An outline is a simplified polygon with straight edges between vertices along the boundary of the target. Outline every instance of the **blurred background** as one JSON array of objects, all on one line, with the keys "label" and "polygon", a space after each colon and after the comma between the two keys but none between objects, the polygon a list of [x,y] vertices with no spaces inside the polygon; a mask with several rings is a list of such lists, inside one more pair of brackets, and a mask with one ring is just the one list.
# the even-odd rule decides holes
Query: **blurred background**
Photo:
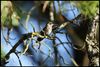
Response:
[{"label": "blurred background", "polygon": [[[40,43],[41,44],[40,49],[38,49],[39,45],[39,43],[36,43],[37,37],[34,37],[35,40],[32,40],[30,43],[29,39],[25,40],[17,47],[16,51],[19,52],[24,52],[26,44],[27,45],[29,45],[28,49],[25,53],[25,54],[18,53],[19,59],[18,60],[18,58],[15,53],[11,53],[10,56],[10,57],[7,61],[9,62],[4,66],[20,66],[19,58],[23,67],[24,66],[53,66],[57,65],[64,66],[75,66],[75,64],[82,65],[88,65],[88,58],[83,56],[87,56],[84,52],[75,50],[71,45],[71,40],[68,34],[66,34],[67,32],[67,30],[65,28],[60,31],[61,32],[66,32],[65,34],[58,33],[54,34],[59,38],[55,40],[55,43],[60,45],[57,45],[56,48],[57,52],[57,56],[55,57],[56,53],[55,55],[54,42],[52,40],[44,38]],[[1,50],[4,51],[5,55],[7,54],[12,47],[13,46],[16,44],[23,34],[25,34],[33,32],[35,28],[35,32],[40,32],[45,26],[48,23],[49,19],[49,11],[47,7],[46,10],[43,14],[42,9],[43,5],[42,3],[41,5],[42,1],[38,2],[39,1],[13,1],[13,4],[15,9],[18,14],[15,15],[19,15],[20,18],[18,22],[17,23],[14,19],[13,26],[14,24],[13,29],[12,27],[10,31],[7,30],[11,27],[10,26],[9,24],[8,27],[4,27],[1,31]],[[59,1],[59,5],[57,1],[54,1],[54,5],[56,10],[56,14],[59,14],[59,6],[60,4],[61,15],[65,18],[64,21],[68,20],[72,20],[76,18],[80,13],[79,9],[71,4],[74,4],[67,1]],[[77,28],[80,24],[81,23],[79,19],[77,22],[78,26],[76,25],[72,25],[72,26],[74,29]],[[7,38],[8,34],[9,31],[9,43],[7,42],[5,38]],[[57,62],[55,64],[55,58],[57,58]],[[28,15],[29,11],[31,11],[31,14]],[[1,5],[1,7],[3,3],[4,4],[2,0]],[[59,21],[54,22],[57,24],[58,22]],[[62,44],[61,42],[66,42]],[[38,6],[39,5],[41,6]]]}]

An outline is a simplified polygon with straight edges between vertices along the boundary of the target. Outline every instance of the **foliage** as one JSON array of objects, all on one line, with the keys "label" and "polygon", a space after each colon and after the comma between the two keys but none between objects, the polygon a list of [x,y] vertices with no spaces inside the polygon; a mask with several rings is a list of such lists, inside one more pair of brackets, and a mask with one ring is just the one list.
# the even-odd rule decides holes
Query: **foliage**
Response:
[{"label": "foliage", "polygon": [[9,26],[9,28],[12,28],[14,26],[18,26],[19,22],[18,24],[19,16],[18,17],[17,13],[13,8],[12,2],[8,1],[1,1],[1,21],[3,26]]},{"label": "foliage", "polygon": [[76,3],[82,14],[89,17],[90,18],[94,17],[95,14],[97,10],[97,8],[99,5],[99,1],[80,1]]}]

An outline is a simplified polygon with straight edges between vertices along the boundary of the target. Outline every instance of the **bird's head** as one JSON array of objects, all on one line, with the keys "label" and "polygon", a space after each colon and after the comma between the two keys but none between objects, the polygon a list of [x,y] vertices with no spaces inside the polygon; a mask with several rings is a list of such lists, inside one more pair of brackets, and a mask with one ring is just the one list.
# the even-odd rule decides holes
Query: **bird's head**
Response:
[{"label": "bird's head", "polygon": [[55,24],[51,22],[50,21],[47,25],[46,29],[46,33],[49,34],[55,29],[58,27],[57,24]]},{"label": "bird's head", "polygon": [[51,22],[50,21],[47,25],[47,27],[53,27],[54,24]]}]

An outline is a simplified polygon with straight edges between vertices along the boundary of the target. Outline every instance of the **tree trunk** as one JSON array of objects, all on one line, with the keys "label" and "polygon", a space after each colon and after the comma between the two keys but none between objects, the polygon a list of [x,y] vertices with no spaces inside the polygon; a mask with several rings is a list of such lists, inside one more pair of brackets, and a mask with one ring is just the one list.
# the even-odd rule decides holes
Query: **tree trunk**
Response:
[{"label": "tree trunk", "polygon": [[99,66],[99,12],[94,18],[93,23],[92,21],[92,26],[91,26],[89,31],[91,32],[88,34],[87,33],[86,40],[87,45],[86,46],[89,60],[89,65],[92,66]]}]

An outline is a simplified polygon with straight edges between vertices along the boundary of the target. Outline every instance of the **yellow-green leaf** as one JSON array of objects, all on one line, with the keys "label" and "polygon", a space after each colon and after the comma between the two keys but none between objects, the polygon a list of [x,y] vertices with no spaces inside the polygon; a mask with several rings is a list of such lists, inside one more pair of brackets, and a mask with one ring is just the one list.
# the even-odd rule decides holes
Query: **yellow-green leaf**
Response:
[{"label": "yellow-green leaf", "polygon": [[12,25],[14,26],[18,26],[19,25],[18,21],[19,23],[18,19],[20,19],[16,17],[18,17],[16,13],[17,12],[13,12],[12,17]]}]

